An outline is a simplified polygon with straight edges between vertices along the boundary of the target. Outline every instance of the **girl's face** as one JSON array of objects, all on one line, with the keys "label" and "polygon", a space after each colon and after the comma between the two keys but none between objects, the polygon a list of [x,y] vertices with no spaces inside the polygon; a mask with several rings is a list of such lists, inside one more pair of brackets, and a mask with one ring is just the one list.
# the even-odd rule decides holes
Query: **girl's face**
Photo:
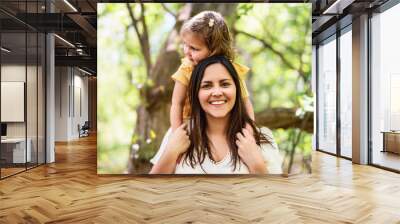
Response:
[{"label": "girl's face", "polygon": [[219,118],[223,118],[229,115],[235,103],[236,97],[236,87],[232,78],[227,69],[223,65],[219,63],[215,63],[208,66],[205,70],[203,78],[200,84],[200,89],[198,95],[199,101],[202,108],[205,112],[207,117]]},{"label": "girl's face", "polygon": [[198,62],[210,56],[210,51],[206,45],[204,41],[200,36],[195,34],[191,32],[185,32],[182,36],[183,44],[183,48],[185,56],[190,60],[191,60],[194,65],[197,65]]}]

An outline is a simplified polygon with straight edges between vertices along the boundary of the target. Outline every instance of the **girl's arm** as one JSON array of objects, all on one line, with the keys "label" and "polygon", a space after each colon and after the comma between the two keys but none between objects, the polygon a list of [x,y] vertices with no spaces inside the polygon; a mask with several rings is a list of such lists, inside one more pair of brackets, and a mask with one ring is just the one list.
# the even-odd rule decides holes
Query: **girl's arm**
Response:
[{"label": "girl's arm", "polygon": [[183,107],[185,102],[187,87],[180,82],[179,81],[175,81],[175,83],[172,98],[172,103],[170,111],[170,119],[172,131],[175,131],[183,122]]},{"label": "girl's arm", "polygon": [[187,134],[187,129],[186,131],[187,124],[182,124],[174,131],[169,139],[165,149],[159,160],[155,163],[150,172],[150,174],[173,174],[176,166],[178,157],[185,152],[188,148],[190,144],[189,136]]},{"label": "girl's arm", "polygon": [[245,106],[246,110],[250,117],[254,122],[255,119],[254,110],[251,102],[249,97],[246,97],[245,100]]}]

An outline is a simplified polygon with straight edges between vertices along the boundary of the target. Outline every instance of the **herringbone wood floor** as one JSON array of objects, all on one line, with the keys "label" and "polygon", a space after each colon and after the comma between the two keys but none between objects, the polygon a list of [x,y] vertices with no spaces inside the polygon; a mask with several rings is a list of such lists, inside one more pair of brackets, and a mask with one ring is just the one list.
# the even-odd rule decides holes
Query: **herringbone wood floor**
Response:
[{"label": "herringbone wood floor", "polygon": [[0,223],[173,223],[374,223],[400,223],[400,175],[368,166],[352,165],[350,161],[340,159],[321,153],[315,153],[313,157],[313,174],[293,176],[288,178],[275,176],[255,177],[162,177],[96,176],[96,137],[90,137],[68,144],[59,144],[56,148],[56,163],[36,168],[4,180],[0,181]]}]

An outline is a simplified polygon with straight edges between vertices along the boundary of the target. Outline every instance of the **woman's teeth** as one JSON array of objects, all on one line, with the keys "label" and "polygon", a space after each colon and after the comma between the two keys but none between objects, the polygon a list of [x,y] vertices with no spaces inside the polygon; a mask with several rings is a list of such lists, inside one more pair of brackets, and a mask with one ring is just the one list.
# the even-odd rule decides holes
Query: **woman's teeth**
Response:
[{"label": "woman's teeth", "polygon": [[226,102],[223,100],[221,101],[214,101],[210,102],[210,104],[215,105],[225,104],[224,103]]}]

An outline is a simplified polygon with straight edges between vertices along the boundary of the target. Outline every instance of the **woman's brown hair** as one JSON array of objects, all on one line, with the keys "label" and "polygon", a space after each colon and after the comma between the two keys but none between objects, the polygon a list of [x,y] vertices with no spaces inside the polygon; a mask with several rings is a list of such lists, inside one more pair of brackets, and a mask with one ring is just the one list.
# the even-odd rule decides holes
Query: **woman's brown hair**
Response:
[{"label": "woman's brown hair", "polygon": [[232,45],[232,39],[227,25],[224,19],[220,13],[213,11],[203,11],[193,17],[184,23],[181,29],[181,36],[188,32],[190,32],[197,35],[204,40],[205,43],[212,55],[223,55],[230,60],[234,60],[234,51]]},{"label": "woman's brown hair", "polygon": [[215,161],[210,150],[210,141],[206,133],[207,125],[206,115],[200,104],[198,95],[205,70],[210,64],[220,63],[227,69],[233,80],[236,87],[236,98],[235,103],[230,113],[230,120],[235,122],[230,122],[228,128],[226,137],[229,145],[231,156],[231,161],[234,171],[238,162],[240,162],[240,158],[238,152],[238,148],[235,142],[237,133],[241,132],[247,122],[252,128],[257,145],[261,145],[261,143],[270,143],[266,136],[260,132],[255,123],[250,117],[246,110],[241,91],[239,77],[231,62],[226,57],[219,55],[206,58],[198,63],[194,68],[189,84],[189,99],[192,110],[191,111],[191,118],[189,124],[189,131],[190,145],[184,157],[184,161],[193,168],[198,163],[201,165],[207,155],[212,161]]}]

